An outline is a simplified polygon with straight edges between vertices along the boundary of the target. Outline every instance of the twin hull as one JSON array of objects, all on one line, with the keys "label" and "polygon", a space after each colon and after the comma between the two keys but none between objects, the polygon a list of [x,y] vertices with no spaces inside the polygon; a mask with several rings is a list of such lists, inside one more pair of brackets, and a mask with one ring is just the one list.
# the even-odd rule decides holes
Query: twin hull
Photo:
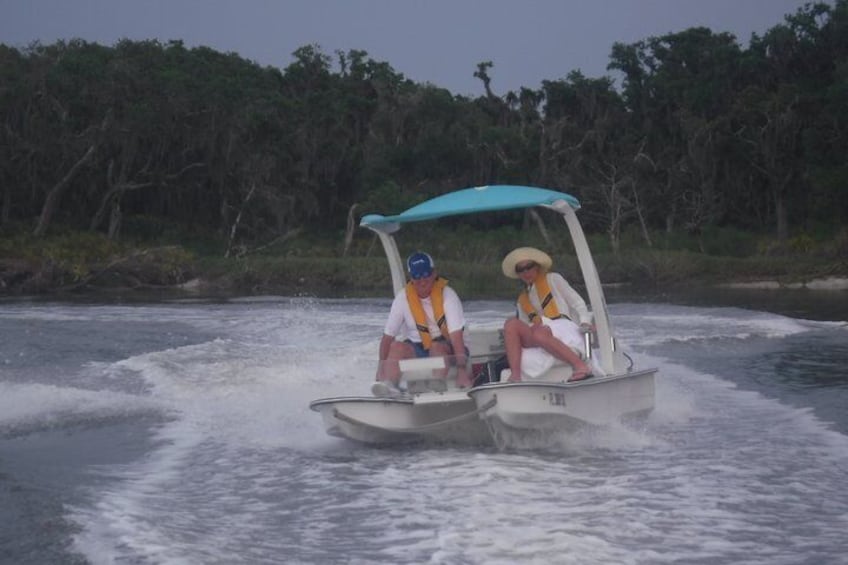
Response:
[{"label": "twin hull", "polygon": [[387,399],[364,397],[345,397],[316,400],[309,407],[321,413],[327,434],[369,444],[393,444],[413,442],[452,443],[479,445],[494,444],[501,448],[528,445],[523,439],[532,438],[532,446],[537,447],[539,438],[549,437],[553,441],[584,426],[599,426],[650,412],[654,405],[654,369],[572,383],[531,381],[516,383],[490,383],[466,391],[451,391],[443,393],[422,393],[411,398]]}]

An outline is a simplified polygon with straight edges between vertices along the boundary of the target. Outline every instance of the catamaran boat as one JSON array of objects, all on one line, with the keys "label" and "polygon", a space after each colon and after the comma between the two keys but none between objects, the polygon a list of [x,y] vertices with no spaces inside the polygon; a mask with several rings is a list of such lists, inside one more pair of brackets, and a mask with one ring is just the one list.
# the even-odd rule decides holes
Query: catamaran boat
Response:
[{"label": "catamaran boat", "polygon": [[[365,215],[359,224],[377,233],[388,258],[394,292],[399,293],[407,283],[395,236],[404,224],[457,215],[539,207],[559,212],[566,223],[581,270],[592,316],[593,330],[584,334],[583,358],[593,367],[593,378],[568,383],[572,369],[538,348],[525,349],[522,356],[522,381],[508,383],[502,329],[469,325],[464,335],[475,382],[469,390],[457,388],[455,360],[449,356],[400,360],[402,395],[390,398],[366,396],[324,398],[310,402],[310,408],[321,414],[328,435],[376,445],[420,442],[482,445],[493,444],[500,448],[544,447],[560,443],[571,434],[588,426],[602,426],[644,415],[653,410],[655,368],[637,368],[617,342],[597,270],[576,213],[581,205],[572,195],[543,188],[507,185],[494,185],[469,188],[441,195],[393,216]],[[533,370],[525,369],[524,362],[532,360]]]}]

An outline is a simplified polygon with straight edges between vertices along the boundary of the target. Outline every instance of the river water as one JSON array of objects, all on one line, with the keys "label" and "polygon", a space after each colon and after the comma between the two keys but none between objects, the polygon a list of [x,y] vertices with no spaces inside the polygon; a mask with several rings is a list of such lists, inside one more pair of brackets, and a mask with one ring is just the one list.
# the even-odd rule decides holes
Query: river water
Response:
[{"label": "river water", "polygon": [[[821,306],[744,307],[726,299],[615,301],[610,308],[623,345],[641,366],[658,366],[656,409],[645,422],[563,438],[560,448],[544,452],[448,447],[368,448],[325,436],[319,415],[308,409],[310,399],[368,392],[388,300],[261,297],[214,302],[181,300],[132,304],[7,301],[0,308],[0,563],[31,564],[437,563],[688,564],[739,563],[777,565],[848,564],[848,328],[844,294],[831,294]],[[513,310],[503,301],[467,301],[469,324],[495,327]]]}]

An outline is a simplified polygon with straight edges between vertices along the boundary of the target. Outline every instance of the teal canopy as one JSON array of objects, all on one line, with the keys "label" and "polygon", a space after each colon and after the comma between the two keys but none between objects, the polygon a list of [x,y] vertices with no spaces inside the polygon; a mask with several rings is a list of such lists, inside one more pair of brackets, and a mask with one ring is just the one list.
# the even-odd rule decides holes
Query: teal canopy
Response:
[{"label": "teal canopy", "polygon": [[397,223],[404,223],[434,219],[448,216],[472,213],[526,208],[536,206],[550,205],[557,201],[562,200],[576,210],[580,208],[579,201],[572,195],[547,189],[525,186],[503,185],[491,185],[464,189],[442,195],[417,205],[397,215],[389,216],[370,214],[363,217],[360,222],[361,226]]}]

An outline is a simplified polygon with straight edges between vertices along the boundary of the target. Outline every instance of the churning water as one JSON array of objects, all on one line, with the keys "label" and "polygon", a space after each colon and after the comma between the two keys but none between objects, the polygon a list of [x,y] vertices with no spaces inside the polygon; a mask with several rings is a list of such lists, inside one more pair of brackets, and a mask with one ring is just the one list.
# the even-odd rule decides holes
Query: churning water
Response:
[{"label": "churning water", "polygon": [[[811,321],[740,308],[628,303],[612,304],[612,317],[623,345],[641,366],[659,366],[655,411],[646,421],[563,439],[561,448],[545,452],[446,447],[369,448],[326,436],[319,415],[307,409],[310,399],[369,393],[379,335],[390,303],[385,300],[328,300],[262,297],[217,303],[194,302],[124,305],[6,302],[0,310],[0,563],[256,564],[271,563],[599,563],[644,564],[671,563],[848,564],[848,328],[844,322]],[[497,326],[513,309],[507,302],[470,302],[465,304],[470,325]]]}]

